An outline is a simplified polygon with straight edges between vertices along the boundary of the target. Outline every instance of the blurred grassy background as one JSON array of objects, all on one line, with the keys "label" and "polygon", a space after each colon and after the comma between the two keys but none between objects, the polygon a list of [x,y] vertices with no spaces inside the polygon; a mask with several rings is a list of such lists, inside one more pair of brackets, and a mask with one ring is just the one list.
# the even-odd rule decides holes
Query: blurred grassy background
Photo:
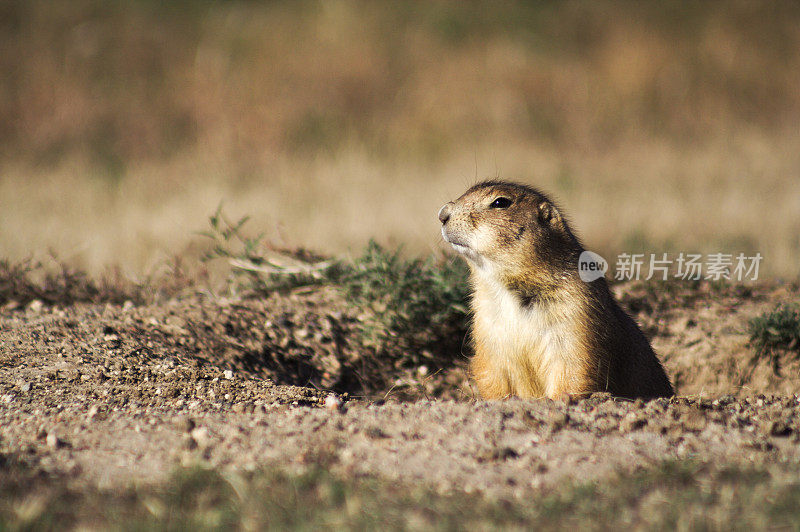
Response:
[{"label": "blurred grassy background", "polygon": [[800,269],[800,9],[795,2],[520,2],[198,1],[6,0],[0,3],[0,255],[12,258],[45,255],[50,248],[62,258],[94,271],[116,262],[132,274],[147,272],[173,253],[195,253],[194,234],[222,200],[231,215],[253,214],[253,223],[279,245],[308,247],[331,253],[357,252],[372,237],[422,255],[441,247],[436,211],[478,179],[497,176],[527,182],[552,193],[565,207],[589,247],[610,257],[624,251],[762,252],[764,274],[796,278]]}]

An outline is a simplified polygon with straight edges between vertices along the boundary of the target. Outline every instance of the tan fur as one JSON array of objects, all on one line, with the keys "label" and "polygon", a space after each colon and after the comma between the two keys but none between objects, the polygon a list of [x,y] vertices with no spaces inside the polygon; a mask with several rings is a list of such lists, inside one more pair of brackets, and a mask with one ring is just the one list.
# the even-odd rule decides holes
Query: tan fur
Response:
[{"label": "tan fur", "polygon": [[[467,260],[471,270],[474,356],[471,361],[470,372],[482,397],[492,399],[514,396],[559,398],[565,395],[586,395],[599,390],[627,397],[672,396],[672,387],[649,344],[632,319],[618,307],[603,278],[588,284],[580,280],[577,269],[578,258],[583,249],[558,208],[546,196],[531,188],[511,183],[487,182],[474,186],[459,199],[444,206],[440,212],[443,235]],[[509,200],[509,206],[491,206],[499,198]]]}]

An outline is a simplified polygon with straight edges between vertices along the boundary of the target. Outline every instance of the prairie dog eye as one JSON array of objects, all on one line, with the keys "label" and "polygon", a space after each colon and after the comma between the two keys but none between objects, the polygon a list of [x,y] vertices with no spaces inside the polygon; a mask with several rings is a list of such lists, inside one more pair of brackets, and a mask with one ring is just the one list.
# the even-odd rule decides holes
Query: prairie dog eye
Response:
[{"label": "prairie dog eye", "polygon": [[509,198],[503,197],[498,197],[488,207],[492,208],[504,209],[510,206],[512,202]]}]

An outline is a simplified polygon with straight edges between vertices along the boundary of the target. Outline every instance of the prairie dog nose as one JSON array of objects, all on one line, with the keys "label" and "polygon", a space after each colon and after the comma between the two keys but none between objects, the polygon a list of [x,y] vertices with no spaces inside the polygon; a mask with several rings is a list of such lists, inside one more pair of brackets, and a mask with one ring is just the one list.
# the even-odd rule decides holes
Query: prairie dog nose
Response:
[{"label": "prairie dog nose", "polygon": [[448,202],[441,208],[438,214],[438,217],[441,223],[444,224],[447,222],[450,217],[451,213],[451,209],[453,204],[452,202]]}]

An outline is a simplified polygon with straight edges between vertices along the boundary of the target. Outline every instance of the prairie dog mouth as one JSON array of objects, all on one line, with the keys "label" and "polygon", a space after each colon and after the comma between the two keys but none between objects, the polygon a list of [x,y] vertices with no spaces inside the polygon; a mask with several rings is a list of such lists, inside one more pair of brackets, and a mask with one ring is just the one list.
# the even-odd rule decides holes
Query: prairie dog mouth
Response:
[{"label": "prairie dog mouth", "polygon": [[458,252],[462,254],[472,254],[471,249],[465,246],[459,244],[453,243],[451,243],[451,246]]},{"label": "prairie dog mouth", "polygon": [[442,233],[443,239],[447,242],[452,246],[454,250],[461,254],[469,257],[473,257],[477,254],[462,240],[454,236],[449,234],[443,226],[442,228]]}]

